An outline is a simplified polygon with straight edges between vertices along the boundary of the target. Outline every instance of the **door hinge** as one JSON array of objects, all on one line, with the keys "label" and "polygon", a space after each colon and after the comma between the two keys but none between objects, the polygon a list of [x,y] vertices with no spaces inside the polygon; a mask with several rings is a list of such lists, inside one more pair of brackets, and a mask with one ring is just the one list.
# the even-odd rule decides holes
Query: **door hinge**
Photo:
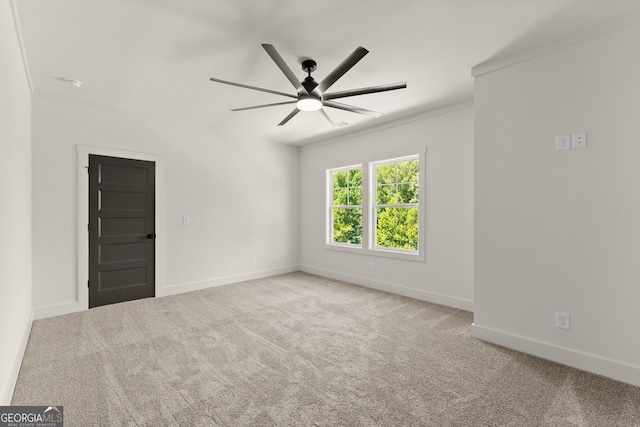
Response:
[{"label": "door hinge", "polygon": [[87,173],[90,174],[90,169],[87,165],[85,168],[87,169]]},{"label": "door hinge", "polygon": [[90,285],[90,281],[87,281],[87,286],[89,289]]},{"label": "door hinge", "polygon": [[87,224],[87,230],[90,231],[90,224]]}]

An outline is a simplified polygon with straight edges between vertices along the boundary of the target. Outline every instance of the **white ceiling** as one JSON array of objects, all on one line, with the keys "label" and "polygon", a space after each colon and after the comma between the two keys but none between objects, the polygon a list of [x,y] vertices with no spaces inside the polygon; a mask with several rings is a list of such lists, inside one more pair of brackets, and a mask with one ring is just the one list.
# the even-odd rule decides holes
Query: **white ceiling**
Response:
[{"label": "white ceiling", "polygon": [[[196,121],[217,129],[219,133],[242,138],[256,138],[299,145],[327,136],[378,124],[383,120],[472,99],[471,68],[486,61],[512,56],[640,12],[640,0],[210,0],[16,0],[20,26],[35,94],[53,93],[157,115]],[[306,77],[300,66],[301,58],[313,58],[319,64],[314,76],[318,82],[360,45],[371,52],[330,88],[334,91],[407,81],[407,89],[340,99],[341,102],[381,112],[384,116],[376,118],[325,108],[333,122],[348,122],[347,126],[330,129],[313,113],[300,113],[283,127],[275,126],[294,108],[290,105],[237,112],[228,109],[289,100],[276,95],[210,82],[209,76],[294,94],[294,88],[260,45],[272,43],[300,80]],[[78,90],[63,83],[64,78],[78,79],[84,83]]]}]

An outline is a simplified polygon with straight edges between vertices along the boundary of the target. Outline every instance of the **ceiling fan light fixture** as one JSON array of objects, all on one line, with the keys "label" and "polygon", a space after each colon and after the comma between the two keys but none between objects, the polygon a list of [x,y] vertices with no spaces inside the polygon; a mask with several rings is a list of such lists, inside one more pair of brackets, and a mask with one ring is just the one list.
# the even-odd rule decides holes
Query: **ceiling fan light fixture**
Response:
[{"label": "ceiling fan light fixture", "polygon": [[321,109],[323,104],[321,100],[316,98],[310,97],[303,97],[298,100],[296,104],[297,108],[302,111],[317,111]]}]

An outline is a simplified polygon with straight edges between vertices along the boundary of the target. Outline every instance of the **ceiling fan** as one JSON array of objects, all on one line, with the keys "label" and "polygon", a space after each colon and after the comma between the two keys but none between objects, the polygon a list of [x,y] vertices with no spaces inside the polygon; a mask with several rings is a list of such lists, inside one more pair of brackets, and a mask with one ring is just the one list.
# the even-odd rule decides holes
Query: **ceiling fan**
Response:
[{"label": "ceiling fan", "polygon": [[230,111],[240,111],[296,103],[296,108],[277,125],[282,126],[301,111],[316,111],[320,118],[330,127],[335,126],[322,107],[329,107],[375,117],[382,115],[377,112],[332,101],[335,99],[406,88],[406,82],[395,83],[329,93],[325,93],[333,84],[365,56],[370,51],[360,46],[318,84],[310,74],[317,69],[315,60],[307,59],[302,61],[302,69],[309,74],[302,82],[299,81],[272,44],[261,44],[265,50],[291,83],[297,91],[296,95],[268,89],[227,81],[215,78],[209,78],[212,81],[284,96],[295,99],[294,100],[233,109]]}]

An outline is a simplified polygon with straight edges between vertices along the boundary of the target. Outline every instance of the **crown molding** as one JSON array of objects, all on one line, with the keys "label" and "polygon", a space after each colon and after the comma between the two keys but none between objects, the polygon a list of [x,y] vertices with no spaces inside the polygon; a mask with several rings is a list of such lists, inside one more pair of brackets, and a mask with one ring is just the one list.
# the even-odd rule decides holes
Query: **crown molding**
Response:
[{"label": "crown molding", "polygon": [[621,17],[576,33],[570,36],[559,39],[545,45],[516,54],[501,58],[489,59],[475,66],[471,70],[471,76],[474,78],[547,54],[585,41],[630,26],[640,23],[640,12]]},{"label": "crown molding", "polygon": [[34,93],[34,87],[31,76],[30,69],[28,63],[26,51],[24,46],[18,11],[17,4],[17,0],[9,0],[10,7],[12,12],[12,16],[21,54],[24,69],[31,95],[35,94]]},{"label": "crown molding", "polygon": [[300,150],[303,151],[348,140],[368,134],[404,125],[409,123],[426,119],[443,114],[451,113],[458,110],[469,108],[473,108],[473,98],[461,101],[416,111],[414,110],[395,114],[386,120],[378,123],[372,126],[368,126],[352,130],[343,134],[335,135],[324,135],[306,141],[303,145],[299,145]]}]

